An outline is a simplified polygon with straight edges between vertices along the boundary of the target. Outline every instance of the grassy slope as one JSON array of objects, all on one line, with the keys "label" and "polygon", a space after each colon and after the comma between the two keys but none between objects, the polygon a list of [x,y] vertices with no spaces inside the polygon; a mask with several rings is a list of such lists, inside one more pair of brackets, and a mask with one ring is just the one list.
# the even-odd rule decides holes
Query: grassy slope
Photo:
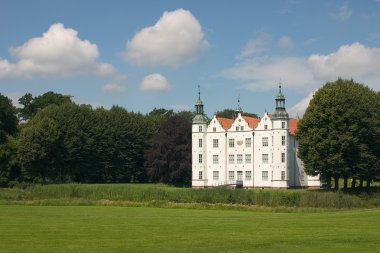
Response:
[{"label": "grassy slope", "polygon": [[309,252],[380,252],[380,209],[314,213],[287,213],[253,212],[218,210],[202,210],[126,207],[88,206],[44,206],[0,205],[0,252],[151,252]]}]

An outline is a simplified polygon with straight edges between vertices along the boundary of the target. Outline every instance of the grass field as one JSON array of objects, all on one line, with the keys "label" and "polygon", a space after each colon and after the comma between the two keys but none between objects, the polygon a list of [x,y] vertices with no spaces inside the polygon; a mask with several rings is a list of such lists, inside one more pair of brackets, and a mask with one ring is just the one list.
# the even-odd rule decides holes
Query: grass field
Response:
[{"label": "grass field", "polygon": [[220,210],[200,210],[133,207],[91,206],[36,206],[14,205],[0,205],[0,252],[37,252],[41,253],[68,252],[202,252],[322,252],[380,252],[380,209],[308,213],[289,213],[255,212]]}]

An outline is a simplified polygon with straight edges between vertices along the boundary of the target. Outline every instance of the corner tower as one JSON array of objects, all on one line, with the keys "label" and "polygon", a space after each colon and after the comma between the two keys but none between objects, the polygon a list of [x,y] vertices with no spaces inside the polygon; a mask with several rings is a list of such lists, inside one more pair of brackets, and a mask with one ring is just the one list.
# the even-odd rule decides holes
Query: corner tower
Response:
[{"label": "corner tower", "polygon": [[279,90],[275,99],[276,103],[276,108],[273,114],[272,119],[273,127],[272,132],[273,152],[272,161],[273,159],[272,183],[273,187],[284,188],[288,188],[290,183],[289,178],[293,176],[289,174],[294,173],[289,170],[289,137],[290,139],[289,130],[289,116],[286,111],[285,104],[285,97],[281,89],[281,83],[279,86]]},{"label": "corner tower", "polygon": [[198,99],[195,104],[195,115],[192,121],[192,187],[203,187],[207,184],[206,171],[206,158],[207,160],[206,151],[207,147],[206,143],[207,129],[207,124],[208,120],[204,113],[204,106],[202,101],[200,97],[200,87],[198,84]]}]

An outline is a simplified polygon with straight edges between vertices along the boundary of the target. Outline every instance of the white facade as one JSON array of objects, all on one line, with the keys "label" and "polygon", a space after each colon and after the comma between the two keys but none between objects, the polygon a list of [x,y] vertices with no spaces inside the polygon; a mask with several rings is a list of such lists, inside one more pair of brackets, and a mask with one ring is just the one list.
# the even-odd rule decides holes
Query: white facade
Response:
[{"label": "white facade", "polygon": [[298,120],[289,118],[285,110],[285,99],[280,90],[276,98],[276,111],[272,116],[266,112],[261,118],[242,116],[240,106],[238,108],[235,119],[219,118],[215,116],[208,122],[203,113],[203,104],[199,97],[196,106],[197,114],[193,120],[192,133],[192,187],[211,187],[227,185],[241,185],[247,188],[283,188],[306,187],[320,187],[319,178],[307,176],[304,171],[302,163],[297,156],[298,143],[295,139],[294,134]]}]

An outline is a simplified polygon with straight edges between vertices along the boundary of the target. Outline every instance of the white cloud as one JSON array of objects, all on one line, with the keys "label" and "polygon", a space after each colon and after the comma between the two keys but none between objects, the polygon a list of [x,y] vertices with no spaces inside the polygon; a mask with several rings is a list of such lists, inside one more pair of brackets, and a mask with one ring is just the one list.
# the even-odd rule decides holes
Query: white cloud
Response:
[{"label": "white cloud", "polygon": [[278,42],[278,47],[284,49],[292,49],[294,48],[294,44],[291,39],[291,38],[287,36],[284,36],[280,38]]},{"label": "white cloud", "polygon": [[304,98],[292,107],[290,108],[288,112],[291,117],[298,117],[296,116],[302,117],[309,104],[310,101],[313,97],[315,93],[318,89],[316,90],[311,92]]},{"label": "white cloud", "polygon": [[370,48],[358,43],[352,43],[354,44],[341,46],[336,52],[326,55],[315,54],[309,57],[308,62],[316,80],[333,80],[339,77],[344,78],[352,78],[357,81],[361,81],[370,86],[379,88],[380,86],[378,80],[380,80],[380,48]]},{"label": "white cloud", "polygon": [[336,12],[332,13],[330,13],[330,15],[332,18],[340,21],[343,22],[347,20],[351,17],[352,13],[352,10],[346,5],[348,4],[343,4]]},{"label": "white cloud", "polygon": [[243,58],[255,55],[263,52],[267,50],[268,50],[268,45],[271,41],[271,36],[268,34],[262,34],[254,38],[247,42],[238,58]]},{"label": "white cloud", "polygon": [[245,88],[255,90],[268,90],[277,87],[279,79],[284,80],[285,87],[292,88],[303,87],[305,84],[314,85],[312,73],[305,59],[294,57],[281,58],[273,57],[260,57],[252,59],[227,70],[223,71],[223,75],[231,79],[243,81]]},{"label": "white cloud", "polygon": [[125,59],[133,64],[138,66],[157,65],[178,66],[184,63],[188,63],[193,61],[201,50],[209,45],[208,43],[204,38],[201,25],[191,12],[183,9],[178,9],[171,12],[164,12],[161,17],[154,26],[144,28],[140,31],[127,43],[124,55]]},{"label": "white cloud", "polygon": [[30,39],[22,45],[18,47],[10,48],[10,54],[16,59],[16,63],[11,63],[6,60],[0,60],[0,78],[9,77],[18,77],[29,78],[36,75],[41,76],[49,76],[53,75],[66,76],[71,76],[88,74],[107,75],[113,75],[117,72],[112,65],[98,61],[99,53],[97,45],[92,43],[87,40],[82,40],[77,36],[78,32],[69,28],[65,28],[63,24],[58,23],[52,25],[47,32],[40,37]]},{"label": "white cloud", "polygon": [[156,73],[152,74],[151,74],[145,77],[144,78],[140,85],[140,90],[145,91],[168,91],[172,88],[166,78],[163,75]]},{"label": "white cloud", "polygon": [[103,91],[107,92],[111,92],[122,93],[126,91],[126,87],[125,86],[118,83],[112,82],[111,83],[107,83],[103,88]]}]

